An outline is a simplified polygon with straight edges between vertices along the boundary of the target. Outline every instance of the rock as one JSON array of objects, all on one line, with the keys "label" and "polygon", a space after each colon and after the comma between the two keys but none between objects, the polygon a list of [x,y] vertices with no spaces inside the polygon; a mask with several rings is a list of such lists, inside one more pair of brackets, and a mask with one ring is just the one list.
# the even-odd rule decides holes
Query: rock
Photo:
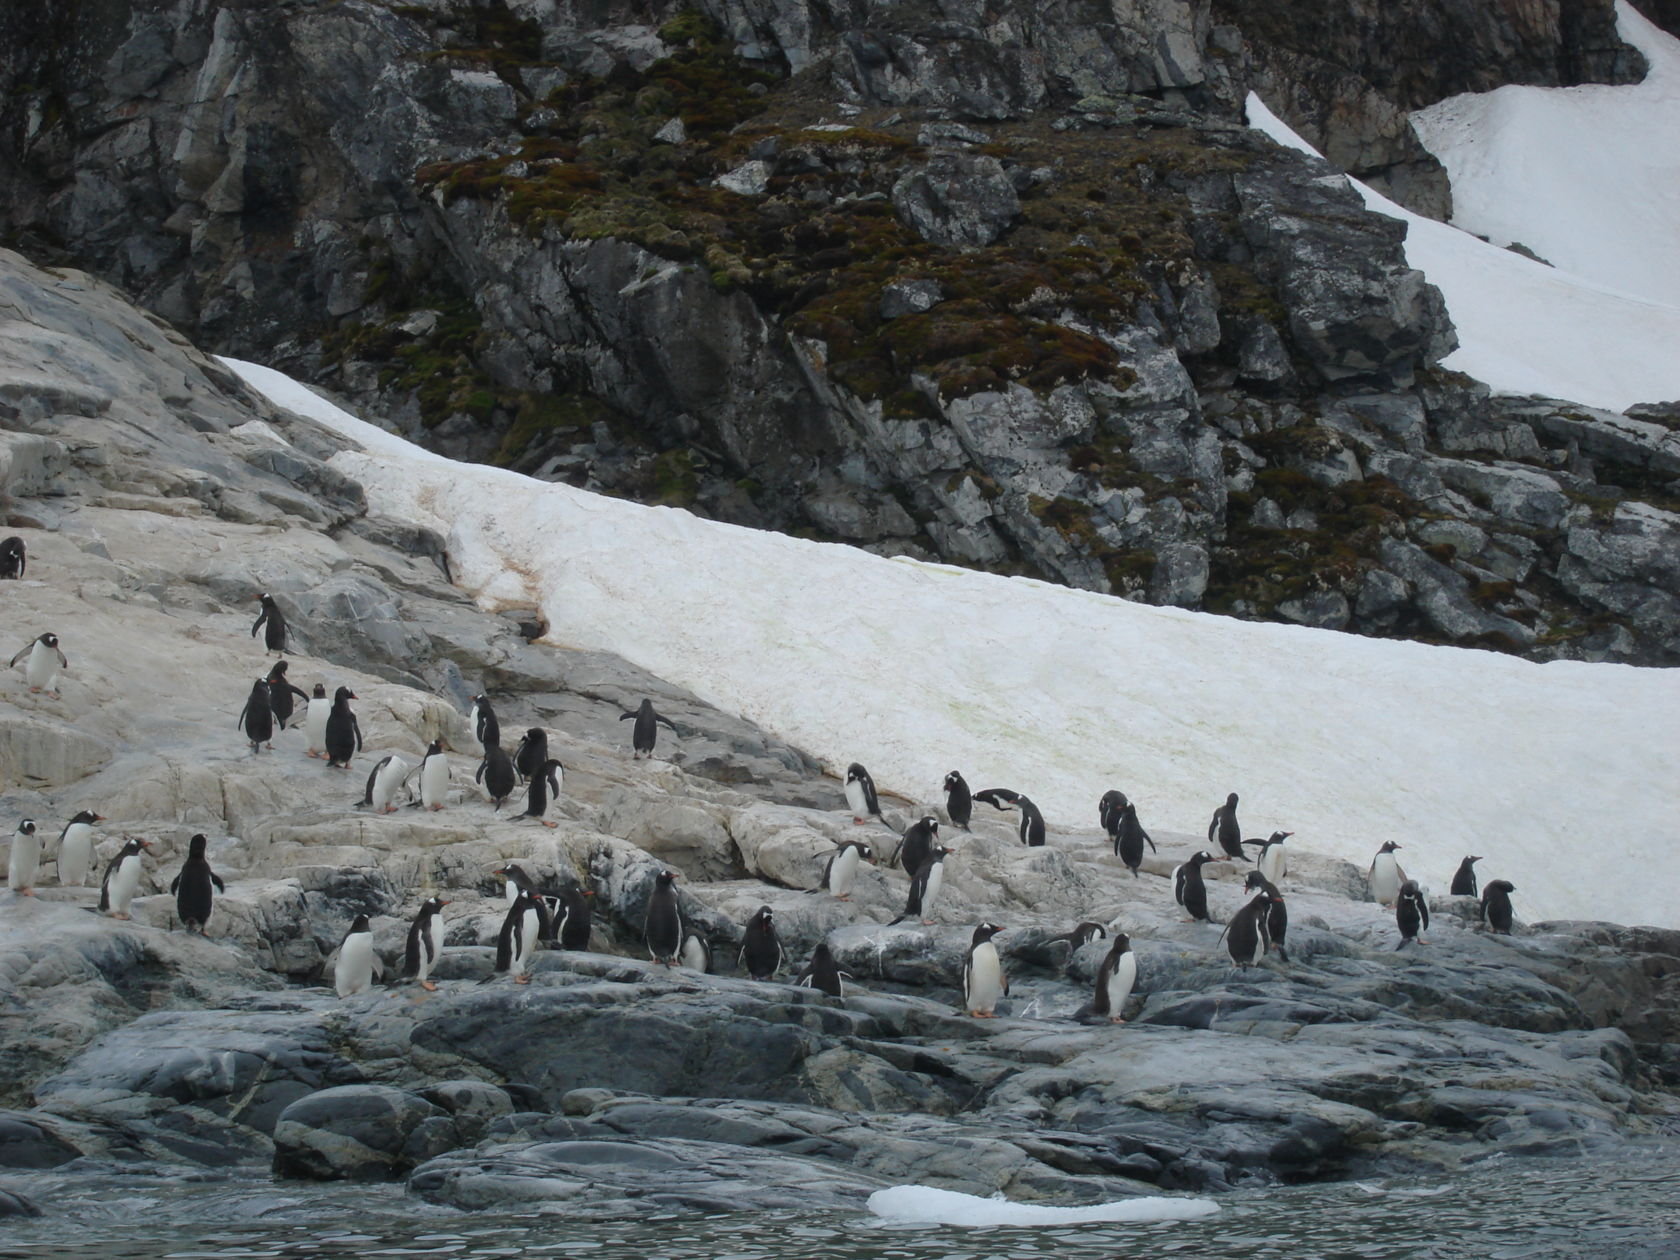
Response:
[{"label": "rock", "polygon": [[444,1123],[441,1132],[430,1123],[445,1117],[444,1111],[416,1095],[381,1085],[347,1085],[319,1091],[296,1101],[281,1113],[274,1129],[274,1171],[277,1176],[332,1180],[376,1180],[390,1178],[457,1144],[453,1124]]},{"label": "rock", "polygon": [[679,145],[687,142],[687,131],[685,125],[680,117],[671,117],[651,136],[655,141],[666,144]]},{"label": "rock", "polygon": [[1170,544],[1159,552],[1151,577],[1150,596],[1152,602],[1190,608],[1199,607],[1208,583],[1209,559],[1206,549],[1197,543],[1185,542]]},{"label": "rock", "polygon": [[9,1217],[38,1217],[42,1215],[41,1209],[31,1200],[21,1194],[0,1186],[0,1218]]},{"label": "rock", "polygon": [[771,163],[761,160],[754,160],[743,164],[717,177],[716,182],[718,186],[742,196],[757,197],[765,194],[772,171]]},{"label": "rock", "polygon": [[1021,212],[1017,192],[996,158],[968,153],[934,152],[924,168],[907,173],[893,186],[892,199],[901,220],[929,242],[945,246],[974,247],[988,245],[995,241]]},{"label": "rock", "polygon": [[931,309],[944,298],[943,288],[938,282],[930,280],[894,281],[883,288],[879,309],[882,319],[895,319],[904,315],[920,313]]}]

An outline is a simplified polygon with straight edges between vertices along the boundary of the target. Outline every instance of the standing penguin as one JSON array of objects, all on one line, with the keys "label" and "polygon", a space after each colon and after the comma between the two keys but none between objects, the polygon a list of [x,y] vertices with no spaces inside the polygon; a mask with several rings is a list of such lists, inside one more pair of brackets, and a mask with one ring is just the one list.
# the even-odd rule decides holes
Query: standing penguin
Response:
[{"label": "standing penguin", "polygon": [[529,966],[542,938],[546,913],[537,897],[527,890],[522,890],[505,917],[498,936],[495,973],[511,973],[516,984],[529,984]]},{"label": "standing penguin", "polygon": [[253,755],[259,755],[264,743],[271,749],[274,730],[274,720],[270,687],[266,679],[258,679],[254,683],[236,725],[238,729],[242,729],[250,742]]},{"label": "standing penguin", "polygon": [[785,952],[776,933],[771,906],[763,905],[750,919],[745,929],[738,957],[738,965],[744,966],[752,980],[769,981],[785,962]]},{"label": "standing penguin", "polygon": [[1368,873],[1369,888],[1373,900],[1385,906],[1393,904],[1406,877],[1393,854],[1402,846],[1389,840],[1383,844],[1374,858]]},{"label": "standing penguin", "polygon": [[60,836],[57,853],[57,869],[60,886],[84,886],[91,871],[94,847],[93,824],[104,821],[103,817],[89,810],[81,810],[67,823]]},{"label": "standing penguin", "polygon": [[1208,829],[1207,838],[1210,843],[1217,843],[1225,855],[1232,860],[1240,860],[1246,862],[1250,860],[1243,851],[1241,833],[1237,818],[1238,793],[1229,793],[1225,804],[1215,810]]},{"label": "standing penguin", "polygon": [[1488,883],[1484,888],[1480,902],[1482,920],[1496,933],[1509,935],[1512,929],[1513,909],[1509,895],[1514,889],[1514,884],[1505,880],[1496,880]]},{"label": "standing penguin", "polygon": [[888,925],[892,926],[913,916],[920,917],[923,925],[932,925],[933,921],[931,917],[941,888],[944,875],[944,859],[955,851],[936,844],[931,850],[928,857],[911,879],[905,911]]},{"label": "standing penguin", "polygon": [[491,873],[505,879],[505,903],[510,910],[525,895],[533,902],[538,918],[536,938],[539,942],[551,942],[554,938],[554,926],[546,899],[530,875],[519,864],[510,862]]},{"label": "standing penguin", "polygon": [[795,981],[796,985],[818,990],[837,998],[844,997],[843,978],[850,978],[848,973],[841,972],[827,942],[819,942],[813,952],[810,962]]},{"label": "standing penguin", "polygon": [[1288,926],[1288,913],[1284,898],[1273,883],[1267,879],[1261,870],[1249,871],[1245,885],[1245,891],[1256,892],[1265,891],[1271,896],[1270,907],[1267,915],[1266,926],[1271,948],[1277,952],[1281,961],[1287,964],[1289,960],[1285,946]]},{"label": "standing penguin", "polygon": [[937,819],[931,815],[926,815],[908,827],[904,833],[889,866],[901,864],[904,871],[912,873],[920,869],[938,838],[939,825]]},{"label": "standing penguin", "polygon": [[314,686],[312,694],[307,703],[304,723],[308,756],[315,758],[324,755],[326,726],[334,701],[326,696],[324,684],[318,682]]},{"label": "standing penguin", "polygon": [[293,700],[294,696],[308,704],[309,696],[286,678],[289,662],[282,660],[272,666],[267,677],[271,707],[277,729],[285,730],[295,711]]},{"label": "standing penguin", "polygon": [[491,743],[485,747],[485,754],[475,775],[475,781],[482,783],[497,812],[513,792],[517,784],[516,772],[512,761],[498,743]]},{"label": "standing penguin", "polygon": [[128,838],[122,848],[107,866],[102,880],[99,910],[123,921],[130,918],[129,912],[143,872],[142,853],[151,851],[152,847],[149,841],[137,838]]},{"label": "standing penguin", "polygon": [[822,884],[815,892],[825,888],[839,900],[848,900],[861,862],[874,863],[872,848],[866,841],[842,841],[829,856],[824,868]]},{"label": "standing penguin", "polygon": [[569,881],[561,891],[555,933],[559,947],[565,950],[584,951],[588,949],[591,932],[593,891],[584,889],[574,881]]},{"label": "standing penguin", "polygon": [[270,594],[264,593],[256,597],[261,602],[261,610],[251,630],[251,637],[255,638],[259,629],[263,628],[266,622],[265,643],[267,650],[283,653],[288,649],[288,624],[278,605]]},{"label": "standing penguin", "polygon": [[396,812],[395,797],[405,781],[410,769],[408,763],[400,755],[390,754],[378,761],[368,775],[362,805],[371,806],[376,813],[382,814]]},{"label": "standing penguin", "polygon": [[535,818],[545,827],[556,828],[558,823],[548,820],[545,815],[551,799],[559,799],[564,768],[558,760],[548,758],[529,778],[527,809],[521,817]]},{"label": "standing penguin", "polygon": [[1479,856],[1466,856],[1462,861],[1453,878],[1449,893],[1454,896],[1478,896],[1478,880],[1473,865],[1483,859]]},{"label": "standing penguin", "polygon": [[1259,848],[1261,852],[1256,860],[1258,871],[1268,883],[1278,887],[1287,871],[1287,862],[1282,842],[1294,833],[1275,830],[1267,840],[1243,840],[1244,845]]},{"label": "standing penguin", "polygon": [[207,936],[207,923],[213,906],[213,891],[225,894],[225,884],[211,869],[206,856],[207,838],[202,834],[194,834],[189,841],[189,853],[181,871],[170,883],[170,892],[176,896],[177,917],[185,928]]},{"label": "standing penguin", "polygon": [[434,739],[430,744],[420,764],[420,792],[422,806],[430,812],[444,809],[450,778],[449,766],[442,739]]},{"label": "standing penguin", "polygon": [[658,724],[663,724],[675,733],[679,733],[676,726],[654,710],[651,700],[644,698],[635,712],[622,712],[620,720],[634,720],[635,725],[632,729],[633,757],[639,758],[645,755],[651,758],[656,744]]},{"label": "standing penguin", "polygon": [[1122,1013],[1135,984],[1137,973],[1137,957],[1130,947],[1129,935],[1118,932],[1099,969],[1090,1010],[1092,1015],[1107,1017],[1111,1023],[1125,1023]]},{"label": "standing penguin", "polygon": [[53,697],[59,698],[55,687],[59,672],[68,670],[68,660],[60,649],[58,636],[49,632],[40,635],[11,658],[10,667],[15,667],[27,653],[28,659],[25,668],[25,679],[32,692],[44,691]]},{"label": "standing penguin", "polygon": [[1024,795],[1009,789],[989,788],[974,794],[974,800],[988,803],[1001,812],[1017,811],[1020,815],[1018,827],[1018,837],[1023,845],[1031,847],[1042,847],[1046,842],[1046,831],[1044,819],[1037,806]]},{"label": "standing penguin", "polygon": [[324,742],[329,768],[348,768],[352,755],[363,748],[362,736],[356,714],[350,707],[349,701],[359,698],[347,687],[340,686],[335,693],[332,706],[325,723]]},{"label": "standing penguin", "polygon": [[872,816],[890,829],[881,812],[876,788],[868,771],[862,764],[853,762],[848,766],[845,784],[845,797],[853,815],[854,824],[863,824]]},{"label": "standing penguin", "polygon": [[946,797],[946,808],[947,816],[952,825],[966,831],[970,829],[973,805],[972,794],[963,776],[957,771],[953,770],[944,777],[943,786]]},{"label": "standing penguin", "polygon": [[1207,864],[1216,860],[1209,851],[1203,850],[1194,855],[1189,861],[1175,868],[1173,875],[1174,898],[1177,903],[1186,909],[1193,920],[1211,922],[1208,911],[1207,894],[1202,868]]},{"label": "standing penguin", "polygon": [[1245,970],[1262,959],[1269,948],[1269,911],[1274,895],[1264,887],[1233,915],[1221,935],[1225,939],[1229,954],[1233,961]]},{"label": "standing penguin", "polygon": [[24,541],[21,537],[13,535],[0,542],[0,579],[22,579],[26,569],[26,550]]},{"label": "standing penguin", "polygon": [[675,873],[669,870],[661,870],[656,877],[655,886],[649,900],[644,922],[644,936],[653,960],[669,967],[676,962],[679,951],[684,948],[684,927],[677,895],[674,888]]},{"label": "standing penguin", "polygon": [[1000,997],[1009,994],[1009,985],[993,938],[1003,929],[985,921],[976,927],[964,961],[963,986],[965,1006],[971,1016],[982,1018],[994,1018],[995,1006]]},{"label": "standing penguin", "polygon": [[34,883],[40,860],[42,847],[37,831],[36,823],[30,819],[23,819],[19,823],[12,840],[8,871],[8,885],[16,893],[27,896],[35,896]]},{"label": "standing penguin", "polygon": [[546,730],[534,727],[527,730],[522,737],[513,757],[513,764],[522,781],[532,778],[548,759],[548,744]]},{"label": "standing penguin", "polygon": [[1421,888],[1415,880],[1407,880],[1401,886],[1395,905],[1397,922],[1402,938],[1396,949],[1402,949],[1415,939],[1423,943],[1421,932],[1428,929],[1429,921],[1429,911],[1426,899]]},{"label": "standing penguin", "polygon": [[1116,837],[1121,814],[1127,802],[1127,797],[1121,791],[1112,789],[1105,792],[1099,800],[1099,822],[1112,841]]},{"label": "standing penguin", "polygon": [[1151,851],[1158,853],[1156,846],[1138,821],[1135,803],[1128,801],[1121,808],[1120,815],[1114,834],[1114,852],[1137,879],[1143,853],[1143,846],[1147,842]]},{"label": "standing penguin", "polygon": [[368,991],[375,976],[382,974],[382,966],[374,950],[372,933],[368,917],[365,913],[357,915],[338,948],[334,971],[335,991],[340,999]]},{"label": "standing penguin", "polygon": [[436,991],[437,985],[428,978],[441,955],[444,940],[442,908],[449,904],[448,900],[433,896],[423,902],[408,931],[402,975],[406,979],[417,980],[425,991]]},{"label": "standing penguin", "polygon": [[712,970],[712,951],[706,940],[698,933],[691,930],[685,933],[677,961],[677,965],[685,969],[709,975]]},{"label": "standing penguin", "polygon": [[474,730],[475,737],[484,749],[500,743],[500,735],[499,722],[487,695],[480,694],[473,697],[470,721]]}]

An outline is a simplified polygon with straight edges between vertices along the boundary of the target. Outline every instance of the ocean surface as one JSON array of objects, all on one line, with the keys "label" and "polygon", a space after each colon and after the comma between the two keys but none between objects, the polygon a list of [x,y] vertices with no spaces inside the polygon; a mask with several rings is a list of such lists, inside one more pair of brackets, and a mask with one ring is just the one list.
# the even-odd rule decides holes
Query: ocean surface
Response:
[{"label": "ocean surface", "polygon": [[207,1260],[254,1260],[265,1257],[475,1257],[582,1256],[597,1260],[783,1260],[988,1260],[993,1257],[1107,1260],[1129,1256],[1309,1260],[1316,1257],[1361,1258],[1481,1257],[1487,1260],[1554,1260],[1595,1257],[1664,1260],[1680,1256],[1680,1141],[1635,1145],[1612,1156],[1492,1158],[1447,1177],[1392,1178],[1238,1191],[1218,1198],[1220,1212],[1198,1220],[1147,1224],[1087,1224],[1046,1228],[968,1228],[885,1221],[867,1213],[756,1212],[700,1214],[654,1209],[632,1219],[589,1220],[562,1206],[550,1213],[458,1212],[413,1200],[398,1186],[275,1182],[256,1170],[180,1176],[101,1170],[8,1173],[0,1183],[33,1196],[48,1214],[37,1220],[0,1222],[0,1257]]}]

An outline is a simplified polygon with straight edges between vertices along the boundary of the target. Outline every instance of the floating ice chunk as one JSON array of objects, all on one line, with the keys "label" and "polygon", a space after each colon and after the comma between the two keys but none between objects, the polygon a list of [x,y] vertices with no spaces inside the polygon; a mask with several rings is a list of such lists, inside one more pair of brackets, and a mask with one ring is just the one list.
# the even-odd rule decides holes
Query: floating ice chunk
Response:
[{"label": "floating ice chunk", "polygon": [[922,1221],[961,1226],[1054,1226],[1090,1222],[1153,1222],[1193,1219],[1219,1211],[1217,1204],[1207,1199],[1148,1197],[1077,1207],[1060,1207],[1017,1203],[928,1187],[903,1185],[875,1192],[868,1200],[869,1211],[886,1219]]}]

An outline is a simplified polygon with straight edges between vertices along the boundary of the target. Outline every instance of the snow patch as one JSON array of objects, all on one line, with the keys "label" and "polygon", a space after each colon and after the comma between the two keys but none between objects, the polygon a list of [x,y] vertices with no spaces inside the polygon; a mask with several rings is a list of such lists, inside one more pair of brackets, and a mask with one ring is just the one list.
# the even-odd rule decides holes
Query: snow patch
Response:
[{"label": "snow patch", "polygon": [[893,1221],[916,1221],[968,1227],[1005,1226],[1052,1226],[1096,1222],[1146,1223],[1194,1219],[1220,1211],[1217,1204],[1207,1199],[1147,1197],[1079,1207],[1059,1207],[1016,1203],[998,1198],[987,1198],[935,1188],[905,1185],[874,1192],[866,1203],[873,1214]]}]

